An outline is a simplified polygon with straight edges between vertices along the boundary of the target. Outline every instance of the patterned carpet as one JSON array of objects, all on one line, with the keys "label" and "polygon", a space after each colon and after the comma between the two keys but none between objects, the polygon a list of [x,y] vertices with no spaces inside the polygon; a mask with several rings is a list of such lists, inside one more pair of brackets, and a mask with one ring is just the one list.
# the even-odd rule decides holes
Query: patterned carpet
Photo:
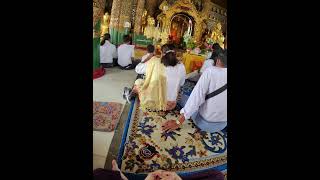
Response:
[{"label": "patterned carpet", "polygon": [[210,169],[215,169],[221,171],[226,175],[227,171],[227,134],[226,129],[220,132],[214,133],[209,133],[201,131],[194,125],[192,121],[185,121],[182,126],[182,127],[173,132],[166,133],[161,131],[161,124],[167,120],[177,118],[179,113],[179,108],[169,112],[142,112],[139,108],[139,102],[136,100],[132,108],[131,118],[127,125],[126,132],[123,137],[118,160],[122,171],[132,175],[133,173],[144,174],[160,169],[168,170],[177,172],[181,176],[195,172],[199,172]]},{"label": "patterned carpet", "polygon": [[118,123],[123,109],[123,105],[121,103],[111,102],[93,102],[93,130],[96,131],[102,131],[109,132],[114,130]]}]

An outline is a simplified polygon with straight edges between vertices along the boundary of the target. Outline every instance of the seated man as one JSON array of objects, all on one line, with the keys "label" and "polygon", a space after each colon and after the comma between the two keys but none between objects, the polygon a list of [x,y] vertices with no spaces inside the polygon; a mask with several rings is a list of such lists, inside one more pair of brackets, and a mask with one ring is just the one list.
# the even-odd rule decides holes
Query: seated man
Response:
[{"label": "seated man", "polygon": [[110,43],[110,34],[108,33],[107,32],[104,36],[103,40],[101,41],[100,50],[100,61],[101,65],[105,68],[113,67],[116,66],[116,61],[117,55],[116,46]]},{"label": "seated man", "polygon": [[124,43],[119,46],[118,49],[118,64],[119,64],[121,69],[128,70],[134,69],[135,67],[139,62],[134,60],[134,46],[132,45],[130,45],[130,38],[128,35],[124,35],[123,39]]},{"label": "seated man", "polygon": [[144,75],[146,71],[147,64],[146,64],[154,55],[155,47],[151,44],[147,46],[147,54],[145,54],[142,58],[140,63],[135,67],[135,71],[140,75],[140,77]]},{"label": "seated man", "polygon": [[219,131],[223,129],[227,126],[227,93],[226,89],[227,85],[227,56],[226,52],[219,54],[215,59],[215,66],[208,67],[201,76],[199,80],[193,90],[189,98],[184,106],[181,110],[178,120],[171,120],[166,122],[162,125],[163,131],[172,131],[180,127],[183,122],[191,117],[194,122],[201,130],[206,131],[211,133]]}]

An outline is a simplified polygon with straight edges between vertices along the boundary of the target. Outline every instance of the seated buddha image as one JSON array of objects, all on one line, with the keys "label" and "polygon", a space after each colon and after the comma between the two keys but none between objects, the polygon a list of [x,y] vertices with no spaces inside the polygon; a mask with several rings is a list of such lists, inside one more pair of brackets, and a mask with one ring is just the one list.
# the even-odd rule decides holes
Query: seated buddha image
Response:
[{"label": "seated buddha image", "polygon": [[178,42],[179,40],[177,34],[178,29],[176,24],[173,24],[171,31],[171,37],[173,42]]},{"label": "seated buddha image", "polygon": [[224,39],[225,39],[223,34],[222,29],[221,23],[217,23],[212,32],[212,33],[211,37],[214,42],[219,44],[223,49],[224,46]]}]

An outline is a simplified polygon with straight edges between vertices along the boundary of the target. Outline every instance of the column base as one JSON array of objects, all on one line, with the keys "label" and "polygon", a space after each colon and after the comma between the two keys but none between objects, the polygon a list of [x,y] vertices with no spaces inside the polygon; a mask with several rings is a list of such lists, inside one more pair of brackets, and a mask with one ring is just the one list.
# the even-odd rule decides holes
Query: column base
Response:
[{"label": "column base", "polygon": [[103,67],[99,67],[99,68],[93,70],[93,79],[96,79],[102,77],[105,73],[105,69]]}]

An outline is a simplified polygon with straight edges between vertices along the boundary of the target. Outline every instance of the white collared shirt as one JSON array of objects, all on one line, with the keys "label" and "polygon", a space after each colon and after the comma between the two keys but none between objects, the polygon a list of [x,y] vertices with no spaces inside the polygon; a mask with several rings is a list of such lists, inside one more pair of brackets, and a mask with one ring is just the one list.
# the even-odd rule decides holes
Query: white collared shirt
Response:
[{"label": "white collared shirt", "polygon": [[209,67],[213,66],[214,62],[212,59],[208,59],[206,60],[205,60],[200,70],[201,74],[202,73]]},{"label": "white collared shirt", "polygon": [[113,63],[113,58],[117,58],[117,55],[116,46],[112,44],[108,41],[106,40],[104,44],[105,45],[100,46],[100,63]]},{"label": "white collared shirt", "polygon": [[135,68],[136,73],[141,74],[145,74],[146,70],[147,63],[143,63],[147,58],[150,54],[151,53],[148,53],[144,55],[141,59],[141,61]]},{"label": "white collared shirt", "polygon": [[132,64],[132,59],[130,59],[134,57],[134,45],[123,44],[118,47],[118,64],[123,67],[128,66],[130,64]]},{"label": "white collared shirt", "polygon": [[166,72],[167,86],[167,100],[170,101],[175,101],[177,100],[177,96],[181,86],[185,83],[186,76],[186,72],[185,67],[183,63],[179,63],[175,66],[168,66],[165,68]]},{"label": "white collared shirt", "polygon": [[206,69],[202,74],[199,80],[193,90],[187,102],[180,112],[181,114],[183,113],[186,119],[189,119],[195,112],[199,111],[200,115],[205,119],[210,122],[223,122],[227,121],[227,90],[224,91],[216,96],[209,99],[205,101],[205,96],[223,86],[227,83],[227,68],[222,68],[211,66]]}]

